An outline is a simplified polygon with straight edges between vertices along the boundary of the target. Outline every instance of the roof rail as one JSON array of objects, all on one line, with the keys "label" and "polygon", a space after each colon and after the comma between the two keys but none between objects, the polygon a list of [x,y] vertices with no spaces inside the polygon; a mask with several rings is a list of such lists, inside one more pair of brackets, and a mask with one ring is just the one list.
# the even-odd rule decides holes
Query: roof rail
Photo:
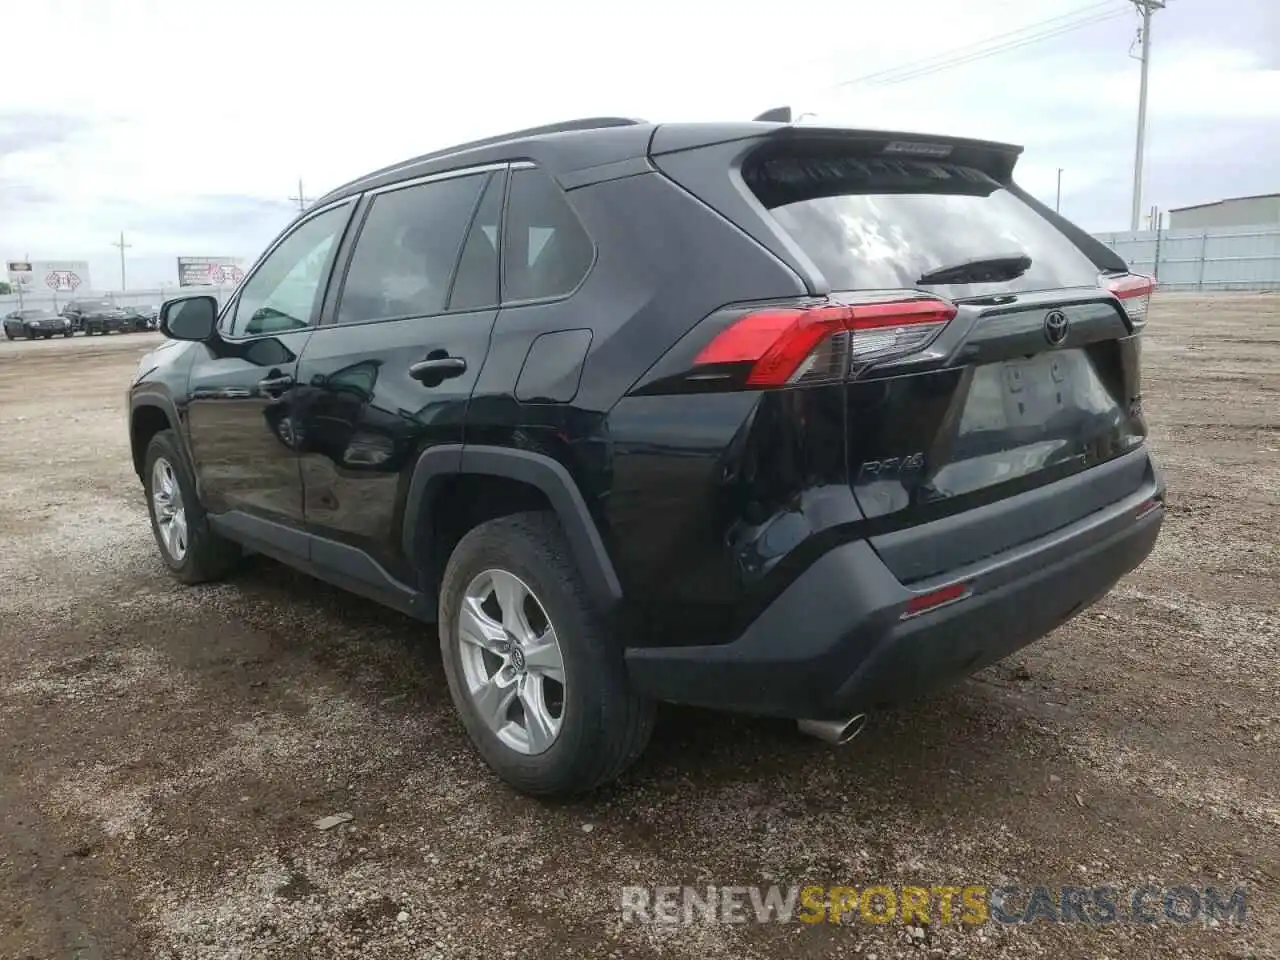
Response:
[{"label": "roof rail", "polygon": [[340,194],[357,184],[433,159],[468,150],[541,135],[587,130],[638,125],[647,122],[639,119],[614,117],[591,117],[553,123],[514,131],[453,145],[378,169],[334,189],[320,199]]}]

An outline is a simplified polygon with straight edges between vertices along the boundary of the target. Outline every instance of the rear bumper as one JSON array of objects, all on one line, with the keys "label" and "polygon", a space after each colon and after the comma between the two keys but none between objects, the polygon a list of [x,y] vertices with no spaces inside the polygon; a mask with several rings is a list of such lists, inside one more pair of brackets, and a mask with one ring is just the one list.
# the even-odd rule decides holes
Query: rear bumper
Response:
[{"label": "rear bumper", "polygon": [[[627,649],[626,660],[635,689],[656,699],[762,715],[832,719],[912,697],[967,675],[1040,638],[1106,594],[1119,579],[1140,564],[1153,549],[1163,518],[1163,487],[1152,467],[1142,485],[1128,496],[1046,536],[987,559],[906,587],[892,573],[867,541],[849,542],[828,552],[790,585],[737,640],[725,645]],[[902,616],[910,598],[953,583],[966,583],[972,592],[963,599],[909,619]],[[929,532],[925,526],[911,532],[916,540]],[[941,538],[949,533],[944,520],[936,531]]]}]

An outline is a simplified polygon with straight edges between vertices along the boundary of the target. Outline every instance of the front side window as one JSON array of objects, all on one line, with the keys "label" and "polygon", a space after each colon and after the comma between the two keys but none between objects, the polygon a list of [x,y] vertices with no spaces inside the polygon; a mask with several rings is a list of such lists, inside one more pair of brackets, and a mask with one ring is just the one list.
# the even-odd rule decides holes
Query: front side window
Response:
[{"label": "front side window", "polygon": [[355,323],[385,319],[426,316],[443,312],[465,236],[488,176],[480,174],[429,182],[376,195],[354,248],[337,312],[338,323]]},{"label": "front side window", "polygon": [[566,295],[574,290],[589,270],[594,258],[593,244],[559,188],[545,173],[535,169],[520,169],[512,172],[507,212],[503,257],[504,302],[552,298]]},{"label": "front side window", "polygon": [[320,214],[305,222],[278,245],[243,286],[236,306],[231,331],[232,336],[251,336],[305,328],[310,325],[326,281],[332,255],[350,214],[350,204],[345,204]]}]

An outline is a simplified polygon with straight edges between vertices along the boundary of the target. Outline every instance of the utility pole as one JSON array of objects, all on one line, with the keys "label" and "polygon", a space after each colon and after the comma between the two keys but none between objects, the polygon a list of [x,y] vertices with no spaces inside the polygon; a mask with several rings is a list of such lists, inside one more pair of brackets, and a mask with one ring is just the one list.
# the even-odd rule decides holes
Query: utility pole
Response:
[{"label": "utility pole", "polygon": [[288,199],[297,203],[298,207],[300,213],[305,211],[307,204],[313,202],[314,198],[307,197],[304,192],[302,179],[299,177],[298,186],[298,192],[296,196],[290,196]]},{"label": "utility pole", "polygon": [[120,252],[120,265],[121,287],[122,293],[127,289],[126,278],[126,265],[125,250],[133,245],[125,242],[125,237],[123,231],[121,231],[118,242],[114,242],[110,245],[117,247]]},{"label": "utility pole", "polygon": [[1060,213],[1061,192],[1063,168],[1057,168],[1057,189],[1055,205],[1055,212]]},{"label": "utility pole", "polygon": [[1131,231],[1137,231],[1140,227],[1141,202],[1148,88],[1148,78],[1151,43],[1151,22],[1154,11],[1165,8],[1165,0],[1131,0],[1142,15],[1141,38],[1141,73],[1139,107],[1137,127],[1131,218]]},{"label": "utility pole", "polygon": [[[20,282],[16,282],[14,285],[17,291],[19,300],[19,310],[25,310],[24,285]],[[24,262],[29,265],[31,262],[30,254],[28,252],[24,254]]]}]

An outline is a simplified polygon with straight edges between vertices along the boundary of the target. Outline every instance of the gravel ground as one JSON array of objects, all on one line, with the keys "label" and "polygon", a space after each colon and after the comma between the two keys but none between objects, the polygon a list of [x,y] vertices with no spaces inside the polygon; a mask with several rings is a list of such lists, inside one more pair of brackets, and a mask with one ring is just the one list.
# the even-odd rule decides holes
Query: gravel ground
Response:
[{"label": "gravel ground", "polygon": [[[668,708],[645,760],[619,785],[579,803],[539,804],[503,789],[474,758],[450,708],[434,637],[419,625],[262,559],[229,583],[189,590],[171,582],[159,562],[128,453],[122,393],[152,334],[0,345],[0,900],[0,958],[606,957],[1275,957],[1280,943],[1280,545],[1280,296],[1165,296],[1154,305],[1144,360],[1152,444],[1170,484],[1169,518],[1155,554],[1104,601],[1032,648],[937,697],[874,718],[865,735],[840,751],[801,737],[785,724]],[[818,924],[623,924],[619,904],[623,885],[1068,885],[1244,887],[1249,917],[1241,922],[985,925]],[[326,831],[314,821],[338,812],[353,819]]]}]

